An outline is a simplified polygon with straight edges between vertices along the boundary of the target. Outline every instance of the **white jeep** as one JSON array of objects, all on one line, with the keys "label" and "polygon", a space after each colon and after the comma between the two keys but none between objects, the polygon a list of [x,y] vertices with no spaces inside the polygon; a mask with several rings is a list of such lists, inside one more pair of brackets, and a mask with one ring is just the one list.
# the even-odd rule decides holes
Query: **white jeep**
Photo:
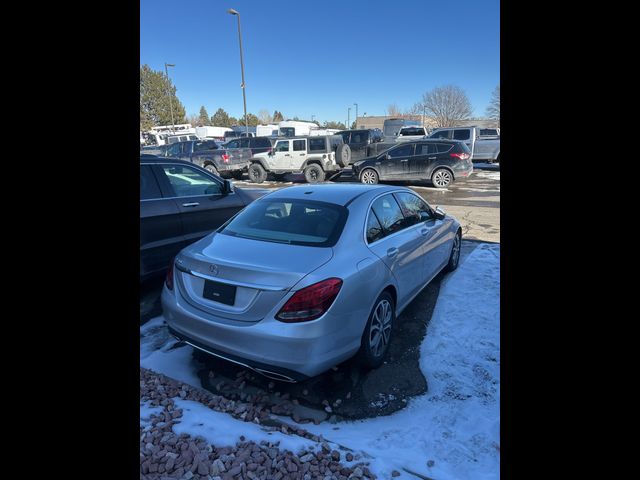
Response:
[{"label": "white jeep", "polygon": [[270,151],[254,155],[250,160],[248,171],[249,180],[256,183],[263,183],[270,172],[278,179],[288,173],[304,173],[305,179],[310,183],[322,182],[327,178],[331,178],[340,173],[345,166],[349,165],[351,157],[351,151],[349,146],[345,144],[341,135],[323,135],[319,136],[306,136],[284,137],[278,138]]}]

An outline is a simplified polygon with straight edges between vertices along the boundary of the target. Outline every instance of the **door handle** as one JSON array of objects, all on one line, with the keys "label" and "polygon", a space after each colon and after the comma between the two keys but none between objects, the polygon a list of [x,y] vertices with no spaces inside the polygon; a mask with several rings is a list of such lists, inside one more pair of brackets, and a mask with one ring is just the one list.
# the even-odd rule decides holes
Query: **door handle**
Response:
[{"label": "door handle", "polygon": [[400,161],[402,162],[408,162],[408,159],[404,159],[402,160]]},{"label": "door handle", "polygon": [[305,156],[305,153],[300,153],[299,156]]},{"label": "door handle", "polygon": [[423,236],[427,236],[430,232],[430,230],[426,228],[424,228],[420,230],[420,232]]},{"label": "door handle", "polygon": [[181,205],[184,207],[193,207],[201,205],[198,203],[200,202],[194,202],[190,203],[185,203]]},{"label": "door handle", "polygon": [[289,154],[284,154],[284,156],[292,156]]},{"label": "door handle", "polygon": [[429,160],[434,160],[437,158],[435,157],[428,157]]},{"label": "door handle", "polygon": [[398,249],[399,248],[393,247],[387,250],[387,256],[391,258],[397,255],[398,251]]}]

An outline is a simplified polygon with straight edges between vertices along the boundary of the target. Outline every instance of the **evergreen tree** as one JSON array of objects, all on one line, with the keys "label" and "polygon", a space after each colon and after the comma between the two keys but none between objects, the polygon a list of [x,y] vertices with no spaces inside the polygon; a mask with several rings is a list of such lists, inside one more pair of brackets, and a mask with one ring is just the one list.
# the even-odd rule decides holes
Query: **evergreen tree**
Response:
[{"label": "evergreen tree", "polygon": [[171,110],[173,110],[173,120],[175,124],[184,123],[186,112],[184,107],[176,95],[176,88],[163,72],[153,70],[146,64],[140,67],[140,129],[144,131],[149,130],[151,127],[161,125],[172,125],[172,119]]},{"label": "evergreen tree", "polygon": [[[248,125],[249,126],[256,126],[259,124],[259,120],[257,116],[251,113],[247,113]],[[242,126],[246,125],[245,124],[245,119],[244,114],[240,119],[239,124]]]},{"label": "evergreen tree", "polygon": [[201,105],[198,121],[198,126],[205,126],[210,125],[210,121],[208,113],[205,107]]},{"label": "evergreen tree", "polygon": [[215,126],[224,127],[230,127],[233,123],[227,112],[223,108],[219,108],[211,118],[211,125]]}]

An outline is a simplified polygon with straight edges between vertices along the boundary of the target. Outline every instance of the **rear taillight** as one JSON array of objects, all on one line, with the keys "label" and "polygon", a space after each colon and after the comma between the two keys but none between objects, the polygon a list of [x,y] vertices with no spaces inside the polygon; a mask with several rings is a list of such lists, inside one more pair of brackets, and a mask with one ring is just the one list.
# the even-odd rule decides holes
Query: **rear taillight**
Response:
[{"label": "rear taillight", "polygon": [[458,158],[461,160],[466,160],[471,157],[470,156],[468,153],[460,152],[462,153],[450,153],[450,156],[453,157]]},{"label": "rear taillight", "polygon": [[222,157],[223,162],[225,163],[229,163],[229,155],[227,154],[223,154]]},{"label": "rear taillight", "polygon": [[174,260],[176,259],[172,259],[169,266],[166,277],[165,282],[166,286],[169,290],[173,290],[174,286]]},{"label": "rear taillight", "polygon": [[297,291],[285,304],[278,313],[275,318],[283,322],[290,323],[310,321],[320,317],[329,309],[339,292],[343,283],[341,279],[335,278],[330,278]]}]

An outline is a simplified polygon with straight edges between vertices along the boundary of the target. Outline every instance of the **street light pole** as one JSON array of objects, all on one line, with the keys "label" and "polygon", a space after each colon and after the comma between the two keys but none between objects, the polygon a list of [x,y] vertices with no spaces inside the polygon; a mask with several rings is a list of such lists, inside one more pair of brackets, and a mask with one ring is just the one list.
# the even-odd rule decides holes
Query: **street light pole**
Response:
[{"label": "street light pole", "polygon": [[348,130],[352,129],[350,127],[350,113],[351,107],[348,107],[348,115],[347,124],[347,128]]},{"label": "street light pole", "polygon": [[356,110],[355,126],[357,130],[357,126],[358,110],[358,104],[356,103],[354,103]]},{"label": "street light pole", "polygon": [[169,64],[165,62],[165,69],[167,80],[167,81],[169,88],[170,112],[171,110],[172,131],[175,135],[175,126],[173,113],[172,104],[172,95],[170,82],[168,74],[168,67],[175,67],[175,64]]},{"label": "street light pole", "polygon": [[229,9],[228,12],[229,14],[237,16],[238,24],[238,29],[240,52],[241,70],[242,80],[241,89],[242,87],[243,97],[244,111],[246,134],[248,138],[248,122],[246,104],[245,82],[244,75],[243,56],[242,43],[240,21],[240,13],[233,9]]}]

